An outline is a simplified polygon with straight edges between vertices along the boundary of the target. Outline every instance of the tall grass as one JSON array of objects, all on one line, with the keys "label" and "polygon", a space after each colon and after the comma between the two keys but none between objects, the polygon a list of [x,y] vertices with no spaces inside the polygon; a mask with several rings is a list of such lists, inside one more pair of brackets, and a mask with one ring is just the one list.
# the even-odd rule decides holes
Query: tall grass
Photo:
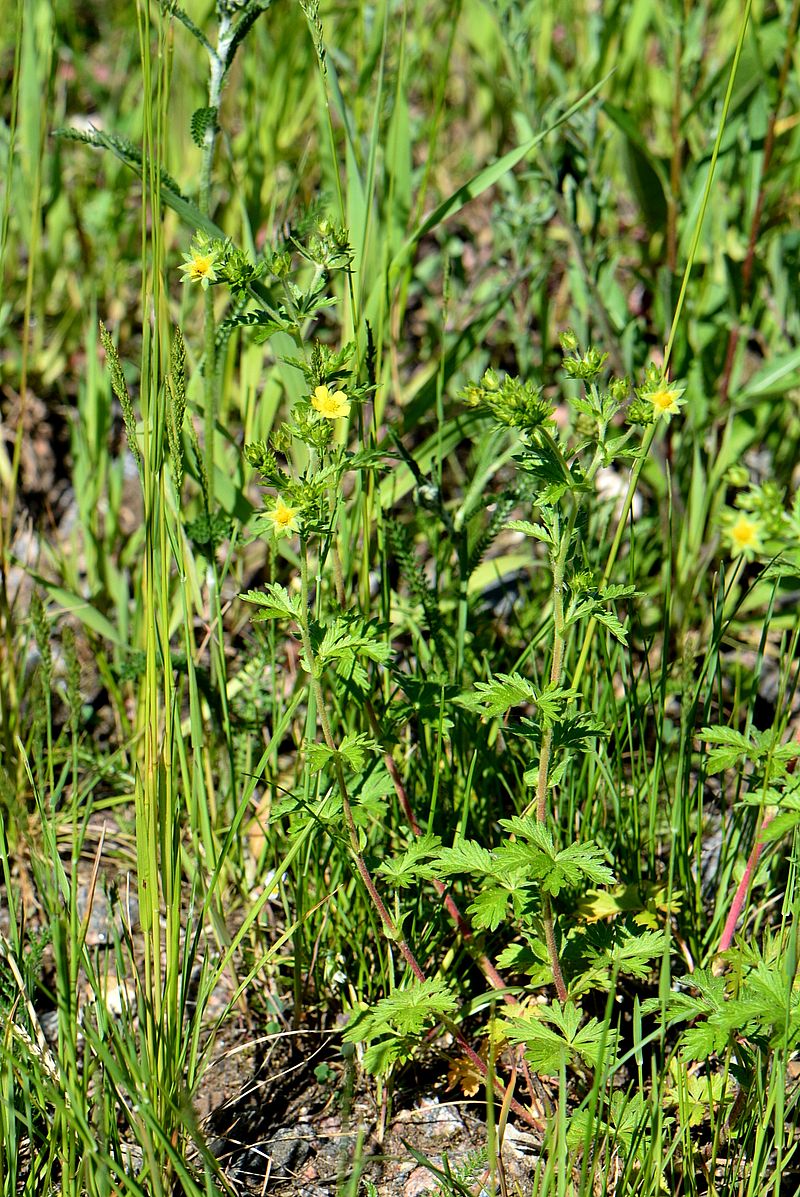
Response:
[{"label": "tall grass", "polygon": [[[192,1108],[222,1025],[235,1008],[262,1029],[282,1003],[295,1030],[348,1014],[362,1084],[378,1084],[387,1117],[396,1081],[426,1055],[425,1026],[402,1011],[411,965],[441,1023],[480,1077],[491,1142],[501,1142],[509,1113],[535,1124],[542,1145],[532,1193],[781,1193],[794,1183],[796,1099],[786,1069],[797,1044],[796,797],[785,743],[795,736],[798,322],[791,198],[796,171],[795,5],[781,12],[724,3],[654,10],[641,0],[576,11],[555,3],[251,6],[253,19],[228,71],[219,56],[243,9],[142,4],[85,13],[55,0],[19,1],[3,35],[3,196],[0,221],[2,374],[7,435],[0,446],[0,678],[3,895],[0,1168],[4,1193],[235,1193]],[[557,337],[567,328],[640,389],[650,359],[686,385],[681,414],[647,427],[601,489],[578,499],[556,565],[507,521],[541,517],[543,502],[523,473],[528,434],[462,402],[489,366],[542,388],[580,456],[579,383],[561,376]],[[334,437],[356,453],[326,492],[326,528],[270,540],[245,447],[282,435],[288,476],[311,486],[328,453],[279,431],[307,395],[314,340],[333,353],[354,342],[344,386],[363,395]],[[594,844],[616,879],[541,897],[544,955],[520,905],[481,922],[491,883],[449,866],[470,841],[486,851],[521,843],[499,821],[536,810],[557,851]],[[556,774],[552,732],[517,737],[510,714],[476,707],[470,696],[512,674],[539,695],[549,679],[608,731]],[[591,1064],[567,1052],[553,1068],[532,1039],[509,1047],[513,1018],[534,1019],[533,990],[599,1028]],[[199,232],[270,266],[246,287],[178,285],[177,262]],[[585,947],[597,929],[662,932],[656,957],[631,974],[613,957],[603,987],[588,989]],[[243,312],[299,305],[273,252],[294,255],[290,279],[304,296],[324,281],[331,301],[259,342]],[[635,588],[620,600],[626,636],[612,636],[602,607],[565,626],[572,577]],[[370,619],[371,657],[325,666],[326,637],[338,617]],[[69,460],[56,463],[52,493],[36,494],[36,454],[66,423]],[[250,624],[239,594],[285,586],[283,618]],[[322,267],[308,246],[343,226],[349,268]],[[740,512],[758,519],[763,542],[732,562],[730,528]],[[717,951],[739,887],[742,939],[721,961]],[[109,889],[108,947],[94,947],[90,929]],[[726,733],[745,739],[720,773],[713,757]],[[474,1050],[487,1035],[489,1069]],[[691,1020],[674,994],[691,994]]]}]

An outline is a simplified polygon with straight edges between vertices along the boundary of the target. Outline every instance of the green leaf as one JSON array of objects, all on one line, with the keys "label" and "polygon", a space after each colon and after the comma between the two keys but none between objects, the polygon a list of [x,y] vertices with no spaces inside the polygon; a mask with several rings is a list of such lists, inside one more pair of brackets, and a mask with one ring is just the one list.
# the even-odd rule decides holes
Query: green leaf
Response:
[{"label": "green leaf", "polygon": [[603,1056],[612,1056],[616,1048],[616,1033],[593,1018],[581,1027],[581,1013],[571,1001],[563,1005],[556,1003],[548,1007],[532,1006],[525,1010],[524,1014],[507,1016],[502,1020],[508,1028],[508,1037],[513,1042],[523,1042],[526,1046],[526,1056],[538,1072],[556,1076],[563,1066],[580,1061],[595,1070],[603,1064]]},{"label": "green leaf", "polygon": [[618,618],[614,613],[600,609],[595,612],[595,618],[596,622],[606,627],[618,641],[624,645],[627,644],[627,628]]},{"label": "green leaf", "polygon": [[586,880],[602,885],[614,883],[613,871],[605,864],[601,849],[593,843],[574,843],[559,852],[555,851],[553,840],[548,830],[531,816],[499,820],[501,824],[509,833],[518,837],[517,843],[504,844],[496,853],[495,868],[522,868],[530,878],[537,881],[543,890],[555,896],[566,886],[574,887],[585,884]]},{"label": "green leaf", "polygon": [[530,521],[524,520],[510,520],[505,525],[505,529],[522,532],[526,535],[548,544],[552,544],[553,540],[551,534],[544,526],[531,523]]},{"label": "green leaf", "polygon": [[408,1046],[403,1040],[390,1038],[371,1045],[365,1051],[363,1061],[365,1070],[371,1075],[376,1076],[386,1075],[397,1061],[408,1054]]},{"label": "green leaf", "polygon": [[536,701],[537,691],[534,685],[517,672],[511,674],[498,674],[489,682],[476,682],[474,690],[461,695],[458,701],[468,709],[479,712],[487,718],[506,713],[511,707]]},{"label": "green leaf", "polygon": [[478,893],[468,909],[474,925],[478,929],[488,929],[493,931],[505,920],[509,900],[511,895],[508,890],[497,886],[486,885]]},{"label": "green leaf", "polygon": [[395,889],[406,888],[415,884],[420,880],[431,880],[437,876],[437,870],[433,860],[441,847],[441,842],[438,836],[428,834],[412,841],[402,856],[385,861],[378,867],[377,872],[386,878],[390,886]]},{"label": "green leaf", "polygon": [[335,752],[331,749],[323,742],[306,742],[306,750],[310,768],[312,773],[320,772],[335,756]]},{"label": "green leaf", "polygon": [[708,754],[706,765],[707,773],[714,774],[742,765],[757,755],[755,747],[749,738],[735,729],[719,725],[702,728],[698,738],[702,741],[719,747],[712,747]]},{"label": "green leaf", "polygon": [[378,745],[365,733],[345,735],[337,749],[332,749],[322,742],[307,742],[306,747],[310,767],[313,773],[319,772],[334,760],[356,773],[363,769],[367,753],[380,751]]},{"label": "green leaf", "polygon": [[299,597],[290,596],[287,590],[279,584],[271,583],[265,587],[264,591],[250,590],[239,595],[242,600],[256,605],[259,609],[251,619],[255,622],[281,618],[286,618],[297,621],[300,617]]},{"label": "green leaf", "polygon": [[192,115],[190,125],[190,130],[192,138],[198,148],[203,148],[206,135],[208,129],[213,128],[216,122],[217,110],[215,107],[200,107]]},{"label": "green leaf", "polygon": [[602,966],[609,977],[616,973],[644,980],[651,971],[653,959],[663,955],[666,934],[661,930],[646,930],[633,932],[629,928],[600,924],[587,930],[585,958],[590,967]]},{"label": "green leaf", "polygon": [[413,980],[404,987],[395,989],[390,995],[381,999],[354,1023],[348,1026],[343,1036],[346,1042],[362,1042],[387,1032],[405,1035],[418,1035],[428,1027],[436,1023],[442,1015],[450,1014],[457,1009],[458,1002],[444,982],[438,979],[428,979],[422,982]]},{"label": "green leaf", "polygon": [[438,855],[437,862],[441,875],[450,875],[462,873],[466,873],[482,878],[492,875],[494,867],[494,858],[491,852],[474,841],[464,840],[459,840],[454,846],[442,848]]},{"label": "green leaf", "polygon": [[347,734],[341,742],[338,749],[338,755],[345,764],[354,772],[358,772],[363,768],[367,753],[376,753],[380,750],[378,744],[365,733]]}]

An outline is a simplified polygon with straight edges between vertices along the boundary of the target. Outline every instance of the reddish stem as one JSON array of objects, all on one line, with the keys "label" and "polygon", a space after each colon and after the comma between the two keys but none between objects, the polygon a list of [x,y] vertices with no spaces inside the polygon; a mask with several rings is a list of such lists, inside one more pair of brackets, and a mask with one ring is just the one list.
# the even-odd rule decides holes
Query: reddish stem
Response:
[{"label": "reddish stem", "polygon": [[[384,751],[384,759],[394,787],[400,806],[415,837],[420,837],[422,833],[406,791],[396,763],[390,752]],[[462,939],[471,951],[473,944],[473,932],[469,922],[459,909],[455,901],[443,883],[438,879],[433,879],[433,884]],[[486,955],[474,948],[473,956],[488,982],[496,989],[505,990],[509,987],[507,983]],[[380,728],[376,713],[371,703],[367,702],[366,707],[367,713],[374,735],[380,739]],[[503,996],[507,1004],[515,1005],[517,1000],[506,992]]]},{"label": "reddish stem", "polygon": [[774,812],[765,814],[758,830],[755,842],[749,857],[742,877],[734,895],[719,944],[718,952],[723,952],[730,948],[734,935],[737,923],[761,854],[765,845],[761,837],[774,816]]}]

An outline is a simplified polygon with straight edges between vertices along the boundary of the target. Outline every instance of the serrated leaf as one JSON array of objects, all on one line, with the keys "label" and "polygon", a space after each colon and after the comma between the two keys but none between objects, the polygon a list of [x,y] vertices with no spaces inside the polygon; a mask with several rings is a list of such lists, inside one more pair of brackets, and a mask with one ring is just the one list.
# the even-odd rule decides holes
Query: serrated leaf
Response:
[{"label": "serrated leaf", "polygon": [[397,889],[410,886],[421,880],[431,880],[437,876],[437,869],[433,861],[441,846],[440,837],[428,834],[413,841],[402,855],[396,859],[382,862],[377,871],[386,878],[390,886]]},{"label": "serrated leaf", "polygon": [[613,612],[608,611],[601,609],[597,609],[594,616],[596,622],[606,627],[618,641],[624,645],[627,644],[627,628]]},{"label": "serrated leaf", "polygon": [[364,1042],[387,1032],[404,1035],[417,1035],[437,1021],[441,1016],[453,1012],[458,1006],[457,1000],[442,980],[428,979],[422,982],[413,980],[403,988],[398,988],[364,1012],[345,1029],[344,1040],[350,1042]]},{"label": "serrated leaf", "polygon": [[498,674],[489,682],[476,682],[474,691],[463,694],[459,697],[459,702],[468,709],[479,712],[486,717],[491,717],[505,713],[514,706],[535,701],[537,692],[532,683],[518,673],[511,674]]},{"label": "serrated leaf", "polygon": [[581,1013],[571,1001],[562,1006],[559,1002],[547,1007],[529,1007],[522,1017],[514,1014],[503,1019],[508,1028],[508,1038],[514,1042],[523,1042],[526,1046],[526,1056],[537,1071],[556,1076],[562,1067],[579,1060],[594,1070],[602,1064],[604,1055],[612,1055],[616,1046],[616,1033],[605,1027],[594,1017],[581,1026]]},{"label": "serrated leaf", "polygon": [[518,531],[526,535],[548,544],[552,544],[553,540],[549,531],[543,525],[537,525],[525,520],[511,520],[504,525],[507,530]]},{"label": "serrated leaf", "polygon": [[554,724],[563,714],[566,707],[579,696],[575,690],[548,684],[536,695],[537,711],[540,720],[548,725]]},{"label": "serrated leaf", "polygon": [[289,595],[288,591],[281,585],[274,583],[270,583],[261,591],[252,589],[239,595],[242,600],[256,605],[259,609],[257,613],[251,617],[253,621],[260,621],[279,618],[288,618],[294,620],[299,619],[299,599]]},{"label": "serrated leaf", "polygon": [[708,773],[720,773],[743,763],[758,753],[751,740],[735,728],[728,728],[715,725],[715,727],[702,728],[697,738],[711,746],[705,766]]},{"label": "serrated leaf", "polygon": [[307,743],[306,747],[309,763],[312,773],[318,772],[327,766],[331,761],[338,760],[340,764],[357,773],[363,769],[367,752],[378,752],[378,746],[366,733],[346,734],[337,749],[332,749],[324,743],[318,742]]},{"label": "serrated leaf", "polygon": [[699,1062],[707,1059],[710,1055],[724,1053],[729,1040],[729,1032],[725,1028],[715,1024],[709,1020],[699,1022],[685,1031],[681,1037],[680,1046],[681,1056],[685,1059]]},{"label": "serrated leaf", "polygon": [[376,742],[369,737],[367,733],[345,735],[338,748],[337,755],[353,772],[358,772],[363,768],[367,753],[375,753],[379,751],[379,747]]},{"label": "serrated leaf", "polygon": [[763,843],[770,843],[781,839],[800,825],[800,810],[792,809],[780,812],[772,818],[768,824],[762,827],[759,833],[759,840]]},{"label": "serrated leaf", "polygon": [[496,930],[506,917],[510,895],[509,890],[496,886],[486,885],[476,896],[468,909],[475,928],[482,929]]},{"label": "serrated leaf", "polygon": [[440,875],[444,876],[465,873],[481,878],[492,875],[494,864],[494,858],[491,852],[474,841],[464,840],[459,840],[454,846],[442,848],[438,854],[437,864]]},{"label": "serrated leaf", "polygon": [[312,773],[316,773],[322,770],[334,756],[334,752],[323,742],[306,742],[306,749],[309,765]]},{"label": "serrated leaf", "polygon": [[500,826],[511,835],[516,836],[534,845],[551,857],[555,856],[555,848],[552,835],[546,825],[542,823],[533,815],[526,815],[500,819]]},{"label": "serrated leaf", "polygon": [[609,976],[616,972],[641,979],[646,978],[650,972],[652,959],[663,955],[666,934],[660,930],[647,930],[635,933],[624,927],[619,928],[603,927],[591,929],[594,942],[589,942],[585,957],[591,966],[604,965]]},{"label": "serrated leaf", "polygon": [[371,1075],[376,1076],[386,1075],[397,1060],[407,1054],[408,1046],[404,1041],[390,1038],[370,1045],[364,1052],[363,1062],[365,1070]]},{"label": "serrated leaf", "polygon": [[576,885],[583,877],[599,885],[609,885],[614,883],[614,876],[612,871],[604,862],[602,851],[598,846],[592,843],[573,843],[558,853],[555,862],[559,870],[563,875],[565,884]]}]

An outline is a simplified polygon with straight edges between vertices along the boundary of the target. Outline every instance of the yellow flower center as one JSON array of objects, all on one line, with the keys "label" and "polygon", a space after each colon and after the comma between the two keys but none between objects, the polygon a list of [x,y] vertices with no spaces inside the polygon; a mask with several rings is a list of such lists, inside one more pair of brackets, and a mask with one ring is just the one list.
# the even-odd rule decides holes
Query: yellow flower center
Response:
[{"label": "yellow flower center", "polygon": [[278,497],[275,507],[272,511],[266,513],[266,518],[270,520],[273,524],[276,532],[288,532],[296,529],[296,517],[300,509],[286,504],[282,498]]},{"label": "yellow flower center", "polygon": [[657,415],[676,414],[679,409],[677,401],[680,393],[676,390],[662,386],[657,391],[650,393],[647,397],[652,405]]},{"label": "yellow flower center", "polygon": [[213,269],[214,259],[213,255],[199,255],[194,257],[189,265],[188,273],[193,280],[199,280],[205,278],[214,279],[215,273]]},{"label": "yellow flower center", "polygon": [[217,257],[217,250],[210,249],[205,252],[195,246],[190,254],[184,254],[184,264],[179,268],[183,273],[183,282],[199,282],[204,290],[208,288],[209,283],[218,281],[214,267]]},{"label": "yellow flower center", "polygon": [[761,531],[760,524],[741,513],[735,523],[730,527],[729,534],[734,550],[742,551],[760,548],[760,537]]}]

